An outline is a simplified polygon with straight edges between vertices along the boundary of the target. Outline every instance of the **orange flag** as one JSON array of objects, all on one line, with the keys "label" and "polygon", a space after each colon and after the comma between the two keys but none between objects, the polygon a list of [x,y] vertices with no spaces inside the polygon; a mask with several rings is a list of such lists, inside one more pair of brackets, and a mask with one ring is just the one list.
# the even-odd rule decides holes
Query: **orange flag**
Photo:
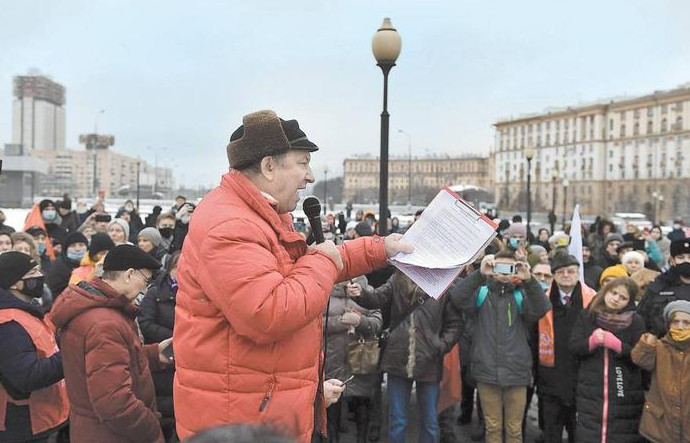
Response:
[{"label": "orange flag", "polygon": [[443,376],[439,386],[440,391],[437,403],[437,410],[439,413],[456,404],[461,400],[461,382],[460,373],[459,346],[457,343],[444,357],[443,366]]},{"label": "orange flag", "polygon": [[[33,208],[27,216],[23,231],[24,229],[25,233],[28,228],[35,226],[41,227],[47,234],[47,230],[43,219],[42,214],[38,204],[34,204]],[[52,244],[52,241],[48,235],[46,235],[46,252],[52,262],[56,259]]]}]

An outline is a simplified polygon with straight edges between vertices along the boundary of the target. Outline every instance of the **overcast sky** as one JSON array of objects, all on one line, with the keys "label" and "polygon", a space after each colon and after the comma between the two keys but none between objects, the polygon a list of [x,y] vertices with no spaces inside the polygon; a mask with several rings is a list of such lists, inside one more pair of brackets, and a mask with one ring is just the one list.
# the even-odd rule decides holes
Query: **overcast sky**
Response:
[{"label": "overcast sky", "polygon": [[378,154],[383,77],[371,54],[371,37],[387,15],[403,38],[402,54],[390,75],[391,155],[407,155],[408,138],[398,132],[399,128],[410,134],[413,155],[486,153],[493,142],[492,124],[501,117],[541,111],[548,106],[566,106],[612,96],[644,94],[690,82],[690,2],[686,0],[536,1],[408,1],[340,0],[188,1],[0,0],[0,143],[11,142],[12,77],[35,68],[67,87],[67,146],[78,149],[78,134],[93,130],[95,116],[103,108],[98,129],[116,136],[115,151],[154,159],[154,151],[159,153],[159,164],[173,167],[178,179],[188,185],[215,185],[227,168],[225,144],[245,113],[271,107],[284,119],[296,118],[309,137],[321,147],[311,162],[320,180],[327,164],[331,176],[341,174],[343,158],[356,154]]}]

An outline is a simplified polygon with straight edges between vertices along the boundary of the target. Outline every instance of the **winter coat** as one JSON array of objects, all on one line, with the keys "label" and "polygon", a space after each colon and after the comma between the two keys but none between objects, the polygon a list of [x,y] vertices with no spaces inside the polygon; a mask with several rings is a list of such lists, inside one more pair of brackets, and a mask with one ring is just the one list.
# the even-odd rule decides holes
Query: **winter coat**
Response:
[{"label": "winter coat", "polygon": [[601,267],[595,263],[590,259],[589,261],[584,263],[584,272],[585,284],[589,287],[596,290],[600,287],[600,277],[603,271]]},{"label": "winter coat", "polygon": [[674,268],[673,267],[658,276],[655,280],[648,284],[645,294],[639,304],[637,311],[644,319],[647,330],[658,337],[663,336],[667,330],[663,316],[663,311],[666,305],[672,301],[679,300],[683,300],[690,301],[690,284],[685,284],[681,281]]},{"label": "winter coat", "polygon": [[55,330],[52,324],[40,308],[19,299],[6,290],[0,288],[0,442],[17,442],[46,437],[66,423],[69,413],[69,406],[63,377],[62,358],[54,338]]},{"label": "winter coat", "polygon": [[[360,306],[347,296],[346,291],[347,282],[334,285],[329,304],[327,337],[328,341],[327,354],[325,363],[326,373],[326,379],[334,378],[345,381],[351,374],[348,365],[348,356],[349,344],[361,339],[378,341],[378,335],[381,331],[382,321],[381,312],[377,310],[369,310]],[[347,384],[342,396],[349,397],[372,397],[379,382],[379,373],[355,375],[354,379]],[[350,326],[341,322],[341,316],[349,311],[355,311],[361,313],[360,324],[351,331]],[[354,279],[354,283],[359,283],[363,288],[368,285],[365,277]]]},{"label": "winter coat", "polygon": [[620,261],[620,257],[616,256],[612,256],[608,254],[605,249],[601,251],[596,262],[603,270],[609,267],[614,266],[621,263]]},{"label": "winter coat", "polygon": [[232,170],[223,177],[221,185],[206,195],[195,211],[179,262],[174,343],[176,370],[174,389],[175,411],[178,435],[183,439],[204,428],[223,423],[269,423],[284,429],[302,442],[309,442],[313,431],[325,433],[325,408],[322,383],[322,315],[334,283],[365,274],[386,263],[384,241],[379,237],[363,237],[339,246],[344,267],[340,274],[330,257],[307,246],[302,236],[294,230],[290,214],[278,214],[269,201],[243,173]]},{"label": "winter coat", "polygon": [[75,211],[71,211],[66,214],[61,216],[62,218],[60,225],[60,227],[68,233],[74,232],[78,229],[80,225],[79,218]]},{"label": "winter coat", "polygon": [[[173,336],[175,301],[177,286],[173,289],[169,275],[165,273],[158,278],[147,292],[139,307],[137,319],[145,344],[157,343]],[[170,365],[152,373],[156,393],[158,410],[165,417],[174,417],[173,398],[173,387],[174,365]]]},{"label": "winter coat", "polygon": [[91,280],[94,276],[96,263],[91,258],[87,252],[82,259],[79,266],[73,270],[69,282],[70,285],[75,285],[82,281],[86,281]]},{"label": "winter coat", "polygon": [[[538,281],[533,278],[517,286],[522,292],[522,307],[518,308],[514,290],[516,286],[510,283],[503,283],[493,278],[487,278],[477,270],[451,289],[453,306],[474,316],[474,332],[472,337],[471,360],[470,370],[474,381],[503,387],[532,385],[533,358],[528,339],[532,326],[549,310],[549,303]],[[478,308],[477,299],[480,287],[487,285],[488,292],[483,303]]]},{"label": "winter coat", "polygon": [[189,223],[186,224],[179,220],[177,220],[173,233],[172,240],[167,252],[172,255],[174,252],[182,250],[184,242],[189,230]]},{"label": "winter coat", "polygon": [[[644,323],[640,316],[635,314],[631,325],[620,331],[612,333],[621,340],[622,348],[620,354],[601,345],[590,351],[589,346],[589,338],[593,331],[601,326],[596,325],[596,318],[584,310],[577,320],[573,329],[570,342],[570,349],[578,359],[578,379],[576,401],[578,422],[576,435],[577,441],[588,442],[598,441],[607,442],[639,442],[644,440],[637,433],[644,402],[644,389],[641,369],[631,361],[630,352],[644,331]],[[633,299],[625,310],[634,309],[635,303]]]},{"label": "winter coat", "polygon": [[[384,346],[380,367],[382,372],[423,382],[439,382],[442,377],[442,369],[443,357],[458,340],[460,332],[460,316],[448,306],[450,296],[446,295],[437,300],[430,297],[403,273],[396,271],[385,284],[374,290],[370,287],[366,288],[361,297],[355,299],[358,304],[369,309],[385,309],[390,306],[392,328]],[[418,307],[411,310],[413,304]]]},{"label": "winter coat", "polygon": [[570,349],[570,340],[575,323],[588,304],[584,301],[583,290],[587,291],[587,299],[592,299],[594,291],[578,282],[571,295],[571,307],[563,306],[560,299],[560,292],[555,280],[546,294],[550,301],[551,308],[553,337],[546,339],[552,341],[554,362],[553,366],[548,366],[542,363],[541,351],[544,332],[540,329],[540,363],[538,369],[538,389],[540,394],[555,397],[564,404],[574,406],[577,383],[577,359]]},{"label": "winter coat", "polygon": [[79,261],[74,261],[69,259],[63,255],[59,255],[54,264],[45,276],[45,282],[50,289],[54,299],[57,300],[61,294],[69,284],[69,281],[72,275],[73,270],[79,267],[80,263]]},{"label": "winter coat", "polygon": [[687,405],[690,405],[690,342],[681,343],[673,341],[667,334],[658,341],[655,346],[651,346],[640,339],[631,353],[632,360],[643,369],[651,372],[651,385],[646,397],[639,429],[640,434],[655,443],[678,442],[690,442],[690,416]]},{"label": "winter coat", "polygon": [[70,423],[70,436],[73,441],[106,443],[127,442],[162,442],[163,438],[156,410],[154,386],[149,368],[160,368],[157,345],[142,345],[134,318],[135,309],[129,300],[118,293],[103,280],[94,277],[91,281],[68,287],[54,305],[51,314],[59,331],[68,396],[71,404]]}]

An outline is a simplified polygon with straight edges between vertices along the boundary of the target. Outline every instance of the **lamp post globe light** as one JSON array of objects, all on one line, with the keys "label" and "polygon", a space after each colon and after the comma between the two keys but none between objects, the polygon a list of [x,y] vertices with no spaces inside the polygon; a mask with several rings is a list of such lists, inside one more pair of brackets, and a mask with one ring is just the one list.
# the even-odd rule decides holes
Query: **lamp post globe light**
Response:
[{"label": "lamp post globe light", "polygon": [[563,198],[563,218],[562,222],[563,228],[565,231],[565,227],[567,212],[567,195],[569,184],[569,182],[567,178],[562,181],[564,197]]},{"label": "lamp post globe light", "polygon": [[396,29],[393,27],[389,18],[385,18],[381,26],[374,35],[372,42],[372,51],[378,65],[381,69],[384,77],[383,98],[383,109],[381,115],[381,134],[380,171],[379,204],[379,213],[378,234],[383,236],[387,234],[388,221],[388,162],[389,132],[389,114],[387,108],[388,82],[388,75],[399,55],[401,51],[401,38]]},{"label": "lamp post globe light", "polygon": [[525,149],[524,154],[528,164],[527,171],[527,226],[526,224],[527,232],[527,236],[526,241],[529,242],[531,241],[531,230],[530,226],[531,220],[531,162],[534,157],[535,153],[533,148],[529,147]]}]

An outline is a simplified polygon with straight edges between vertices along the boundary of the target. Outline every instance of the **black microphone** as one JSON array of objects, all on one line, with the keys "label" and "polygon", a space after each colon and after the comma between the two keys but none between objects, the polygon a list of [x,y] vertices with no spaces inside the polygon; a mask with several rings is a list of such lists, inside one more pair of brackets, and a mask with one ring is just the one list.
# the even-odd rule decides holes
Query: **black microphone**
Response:
[{"label": "black microphone", "polygon": [[309,221],[314,239],[317,244],[323,243],[325,241],[323,232],[322,223],[320,215],[321,211],[321,204],[317,197],[307,197],[303,203],[303,210]]}]

